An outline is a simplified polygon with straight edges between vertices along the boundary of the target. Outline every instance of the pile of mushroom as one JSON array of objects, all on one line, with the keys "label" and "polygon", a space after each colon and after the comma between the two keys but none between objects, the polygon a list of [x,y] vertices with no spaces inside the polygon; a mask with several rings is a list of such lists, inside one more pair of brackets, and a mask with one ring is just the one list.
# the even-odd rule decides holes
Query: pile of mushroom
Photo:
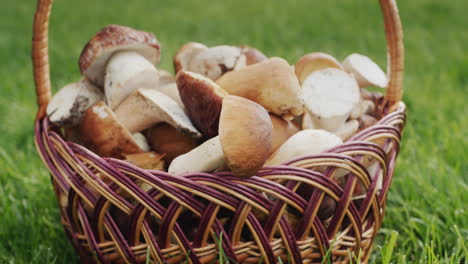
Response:
[{"label": "pile of mushroom", "polygon": [[351,54],[341,63],[330,55],[318,52],[305,55],[292,67],[285,59],[277,57],[269,58],[253,47],[223,45],[211,47],[195,42],[186,43],[177,52],[174,58],[175,75],[156,67],[160,61],[161,47],[154,34],[116,25],[109,25],[97,33],[84,48],[78,61],[82,78],[77,82],[68,84],[55,94],[47,109],[49,120],[64,130],[68,139],[79,143],[101,156],[123,159],[143,169],[160,170],[182,176],[187,173],[198,172],[230,171],[237,177],[249,177],[255,175],[262,167],[282,164],[297,157],[320,153],[349,139],[352,135],[376,122],[375,99],[366,88],[371,86],[385,88],[388,79],[378,65],[364,55]]}]

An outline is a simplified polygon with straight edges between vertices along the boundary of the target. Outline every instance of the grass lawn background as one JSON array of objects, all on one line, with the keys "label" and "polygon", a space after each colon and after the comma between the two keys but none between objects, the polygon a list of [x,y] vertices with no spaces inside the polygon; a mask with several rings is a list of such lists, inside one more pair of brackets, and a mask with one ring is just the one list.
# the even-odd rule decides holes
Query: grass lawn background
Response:
[{"label": "grass lawn background", "polygon": [[[467,247],[468,235],[468,108],[466,104],[468,97],[468,21],[467,16],[468,0],[437,1],[433,0],[400,0],[399,5],[405,31],[406,58],[405,93],[404,100],[408,107],[409,119],[396,172],[390,193],[386,218],[377,240],[372,259],[379,264],[382,260],[380,248],[394,229],[399,233],[392,261],[396,263],[466,263],[468,259]],[[367,54],[382,66],[387,65],[382,21],[378,1],[350,0],[313,1],[309,0],[246,0],[226,1],[204,0],[141,0],[135,1],[113,0],[55,1],[52,14],[50,36],[50,49],[52,84],[55,90],[79,78],[77,62],[82,47],[93,34],[105,25],[114,23],[154,32],[163,46],[161,68],[172,70],[172,56],[181,45],[189,41],[200,41],[208,45],[229,44],[247,44],[258,48],[270,56],[282,56],[292,64],[303,54],[314,51],[328,52],[340,59],[353,52]],[[37,156],[33,143],[33,121],[36,109],[30,57],[32,20],[35,4],[33,0],[3,1],[0,10],[0,200],[0,263],[75,263],[79,262],[59,223],[59,214],[47,171]]]}]

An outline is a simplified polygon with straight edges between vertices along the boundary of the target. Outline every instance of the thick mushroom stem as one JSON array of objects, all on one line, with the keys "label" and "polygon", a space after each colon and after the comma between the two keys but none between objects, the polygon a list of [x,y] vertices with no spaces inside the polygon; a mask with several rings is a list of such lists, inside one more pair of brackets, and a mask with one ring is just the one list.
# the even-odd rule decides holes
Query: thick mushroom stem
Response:
[{"label": "thick mushroom stem", "polygon": [[199,131],[195,128],[180,106],[173,100],[164,94],[153,89],[142,88],[137,90],[124,100],[115,111],[115,114],[121,123],[132,133],[138,132],[151,127],[159,123],[165,122],[171,125],[181,131],[197,138],[202,136]]},{"label": "thick mushroom stem", "polygon": [[224,155],[219,138],[219,135],[205,142],[201,145],[187,153],[179,156],[172,161],[168,169],[168,173],[175,175],[181,175],[189,173],[198,172],[211,172],[224,165],[225,163],[225,159]]},{"label": "thick mushroom stem", "polygon": [[106,69],[105,86],[104,86],[107,103],[111,109],[115,110],[120,103],[128,96],[137,89],[142,88],[155,88],[158,82],[158,72],[154,66],[138,53],[133,51],[120,51],[112,56]]}]

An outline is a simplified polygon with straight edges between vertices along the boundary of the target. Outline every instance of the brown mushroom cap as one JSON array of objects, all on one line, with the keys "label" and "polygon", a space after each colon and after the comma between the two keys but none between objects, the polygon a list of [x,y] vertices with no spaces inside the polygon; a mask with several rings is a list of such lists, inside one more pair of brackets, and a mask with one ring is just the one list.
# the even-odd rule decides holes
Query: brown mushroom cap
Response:
[{"label": "brown mushroom cap", "polygon": [[255,175],[265,162],[270,154],[272,141],[272,122],[267,112],[262,106],[244,98],[236,96],[226,96],[224,99],[220,117],[219,128],[220,142],[228,165],[236,176],[241,177],[247,177]]},{"label": "brown mushroom cap", "polygon": [[259,50],[255,48],[248,46],[241,46],[241,54],[245,56],[246,58],[246,66],[258,63],[264,61],[268,59],[268,57]]},{"label": "brown mushroom cap", "polygon": [[179,131],[175,128],[170,125],[165,123],[161,123],[151,128],[147,132],[148,142],[153,150],[159,153],[165,154],[164,160],[167,164],[171,163],[173,159],[177,157],[190,151],[198,146],[198,140],[191,137]]},{"label": "brown mushroom cap", "polygon": [[174,57],[173,61],[175,72],[177,73],[182,70],[187,70],[188,67],[192,59],[199,53],[204,50],[208,49],[208,47],[201,43],[195,42],[189,42],[184,45],[179,49]]},{"label": "brown mushroom cap", "polygon": [[139,31],[128,27],[116,25],[108,25],[96,34],[87,44],[80,55],[79,64],[81,74],[86,77],[98,86],[103,87],[104,81],[105,69],[107,62],[113,53],[122,50],[130,50],[135,51],[142,55],[151,63],[155,65],[159,63],[160,57],[160,45],[154,34],[142,31]]},{"label": "brown mushroom cap", "polygon": [[102,101],[100,101],[89,108],[86,112],[81,125],[80,129],[84,145],[97,154],[101,156],[109,157],[122,158],[124,154],[130,154],[142,152],[142,151],[130,133],[118,120],[110,108]]},{"label": "brown mushroom cap", "polygon": [[272,114],[270,114],[271,121],[273,126],[272,137],[272,143],[271,152],[273,152],[277,150],[284,142],[300,130],[297,126],[296,126],[290,121],[285,120]]},{"label": "brown mushroom cap", "polygon": [[229,94],[221,88],[215,83],[202,75],[196,73],[185,71],[180,71],[177,75],[176,80],[182,102],[184,103],[187,114],[190,118],[196,128],[208,139],[218,135],[218,130],[219,118],[222,106],[222,99]]},{"label": "brown mushroom cap", "polygon": [[240,96],[256,102],[277,115],[282,116],[288,116],[288,117],[301,115],[303,112],[302,90],[297,79],[294,72],[288,63],[284,59],[278,58],[272,58],[262,62],[237,70],[229,72],[223,75],[216,83],[230,94]]},{"label": "brown mushroom cap", "polygon": [[316,52],[305,55],[298,60],[295,65],[295,72],[298,79],[301,84],[309,75],[315,71],[321,70],[327,68],[336,68],[344,70],[343,66],[341,65],[339,61],[332,56],[328,54],[320,52]]}]

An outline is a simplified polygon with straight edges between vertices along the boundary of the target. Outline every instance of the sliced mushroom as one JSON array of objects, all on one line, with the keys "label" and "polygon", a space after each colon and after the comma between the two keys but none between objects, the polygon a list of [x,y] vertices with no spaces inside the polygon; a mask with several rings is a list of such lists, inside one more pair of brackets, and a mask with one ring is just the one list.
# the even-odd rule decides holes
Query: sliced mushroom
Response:
[{"label": "sliced mushroom", "polygon": [[154,152],[141,152],[143,153],[129,154],[124,154],[125,160],[134,165],[143,169],[165,171],[165,164],[163,158],[165,156]]},{"label": "sliced mushroom", "polygon": [[142,150],[129,132],[118,120],[110,108],[102,101],[100,101],[89,108],[86,112],[81,125],[80,129],[84,145],[97,154],[106,157],[123,158],[125,153],[126,154],[140,153]]},{"label": "sliced mushroom", "polygon": [[307,77],[312,73],[316,71],[321,70],[328,68],[335,68],[339,69],[344,70],[343,66],[332,56],[328,54],[320,52],[315,52],[302,56],[296,63],[294,68],[297,77],[301,85]]},{"label": "sliced mushroom", "polygon": [[140,148],[141,149],[145,152],[149,152],[150,151],[150,147],[148,142],[144,135],[143,134],[138,132],[139,133],[134,133],[132,136]]},{"label": "sliced mushroom", "polygon": [[138,132],[151,127],[159,123],[165,122],[173,126],[179,130],[194,137],[201,137],[200,133],[193,125],[182,109],[174,100],[160,92],[153,89],[142,88],[137,90],[125,99],[114,112],[120,122],[132,133]]},{"label": "sliced mushroom", "polygon": [[159,76],[155,66],[150,63],[142,56],[138,53],[133,51],[121,51],[114,54],[111,58],[106,69],[105,84],[105,92],[107,103],[111,109],[115,110],[120,103],[128,96],[137,89],[142,88],[153,88],[157,85]]},{"label": "sliced mushroom", "polygon": [[200,52],[208,49],[208,47],[201,43],[195,42],[189,42],[181,47],[177,52],[173,60],[175,72],[177,73],[182,70],[187,70],[193,58]]},{"label": "sliced mushroom", "polygon": [[217,46],[209,48],[205,50],[200,51],[191,61],[187,70],[190,71],[201,74],[214,81],[218,79],[227,72],[246,66],[246,58],[241,53],[241,48],[233,46],[228,46],[225,45],[221,46]]},{"label": "sliced mushroom", "polygon": [[326,130],[332,132],[336,132],[344,123],[354,108],[358,103],[360,99],[359,88],[355,80],[347,73],[341,70],[333,68],[326,69],[314,72],[306,78],[302,86],[304,95],[305,107],[317,128]]},{"label": "sliced mushroom", "polygon": [[160,46],[155,36],[151,33],[140,31],[127,27],[116,25],[108,25],[100,31],[87,43],[80,56],[79,63],[81,74],[86,77],[99,87],[103,87],[104,85],[105,68],[109,59],[115,52],[123,50],[129,50],[137,52],[148,60],[151,64],[156,65],[159,63],[160,57]]},{"label": "sliced mushroom", "polygon": [[216,83],[230,94],[240,96],[256,102],[277,115],[287,118],[303,114],[303,108],[302,91],[298,81],[293,71],[290,66],[284,59],[278,58],[272,58],[262,62],[234,71],[224,74]]},{"label": "sliced mushroom", "polygon": [[87,109],[95,103],[104,99],[104,95],[100,89],[92,84],[87,79],[83,79],[78,82],[66,85],[55,94],[47,106],[47,114],[50,121],[60,126],[72,127],[79,125]]},{"label": "sliced mushroom", "polygon": [[168,169],[168,173],[175,175],[181,175],[189,173],[200,172],[211,172],[224,165],[225,161],[224,155],[219,138],[219,135],[205,142],[201,145],[187,153],[179,156],[173,160]]},{"label": "sliced mushroom", "polygon": [[185,107],[181,99],[178,89],[175,78],[172,74],[168,72],[163,70],[159,70],[158,73],[159,73],[159,77],[158,81],[156,85],[156,89],[161,92],[168,96],[175,101],[183,108],[185,108]]},{"label": "sliced mushroom", "polygon": [[268,57],[262,53],[262,52],[257,49],[247,46],[241,46],[241,53],[244,57],[245,55],[246,64],[247,66],[250,65],[258,63],[264,61],[268,59]]},{"label": "sliced mushroom", "polygon": [[159,153],[165,154],[164,159],[167,164],[171,163],[173,159],[177,157],[190,151],[198,146],[198,140],[191,137],[179,131],[170,125],[165,123],[161,123],[151,128],[147,131],[148,141],[150,145],[153,150]]},{"label": "sliced mushroom", "polygon": [[383,71],[377,64],[368,57],[364,55],[358,54],[352,54],[345,58],[345,59],[342,63],[345,70],[353,74],[357,81],[359,85],[359,87],[364,88],[374,86],[382,88],[386,87],[388,82],[386,74]]},{"label": "sliced mushroom", "polygon": [[273,128],[272,133],[272,141],[271,152],[275,151],[288,139],[299,131],[299,128],[296,126],[290,121],[285,120],[272,114],[270,114],[270,116]]},{"label": "sliced mushroom", "polygon": [[339,137],[344,141],[348,140],[350,138],[355,134],[356,134],[359,128],[359,121],[357,120],[349,120],[341,126],[335,134]]},{"label": "sliced mushroom", "polygon": [[218,135],[218,127],[223,98],[229,94],[222,89],[215,83],[202,75],[196,73],[185,71],[180,71],[176,78],[178,88],[187,113],[196,128],[200,130],[203,135],[207,138],[211,138]]},{"label": "sliced mushroom", "polygon": [[256,103],[241,97],[228,95],[224,98],[219,123],[219,130],[220,140],[227,164],[235,175],[239,177],[247,177],[255,175],[265,162],[270,154],[272,142],[272,122],[267,112],[263,107]]},{"label": "sliced mushroom", "polygon": [[324,130],[310,129],[306,129],[308,130],[303,130],[297,133],[287,140],[268,160],[265,165],[266,166],[280,165],[295,158],[298,158],[310,155],[314,155],[322,152],[328,149],[337,145],[342,144],[342,140],[337,136],[331,133]]}]

